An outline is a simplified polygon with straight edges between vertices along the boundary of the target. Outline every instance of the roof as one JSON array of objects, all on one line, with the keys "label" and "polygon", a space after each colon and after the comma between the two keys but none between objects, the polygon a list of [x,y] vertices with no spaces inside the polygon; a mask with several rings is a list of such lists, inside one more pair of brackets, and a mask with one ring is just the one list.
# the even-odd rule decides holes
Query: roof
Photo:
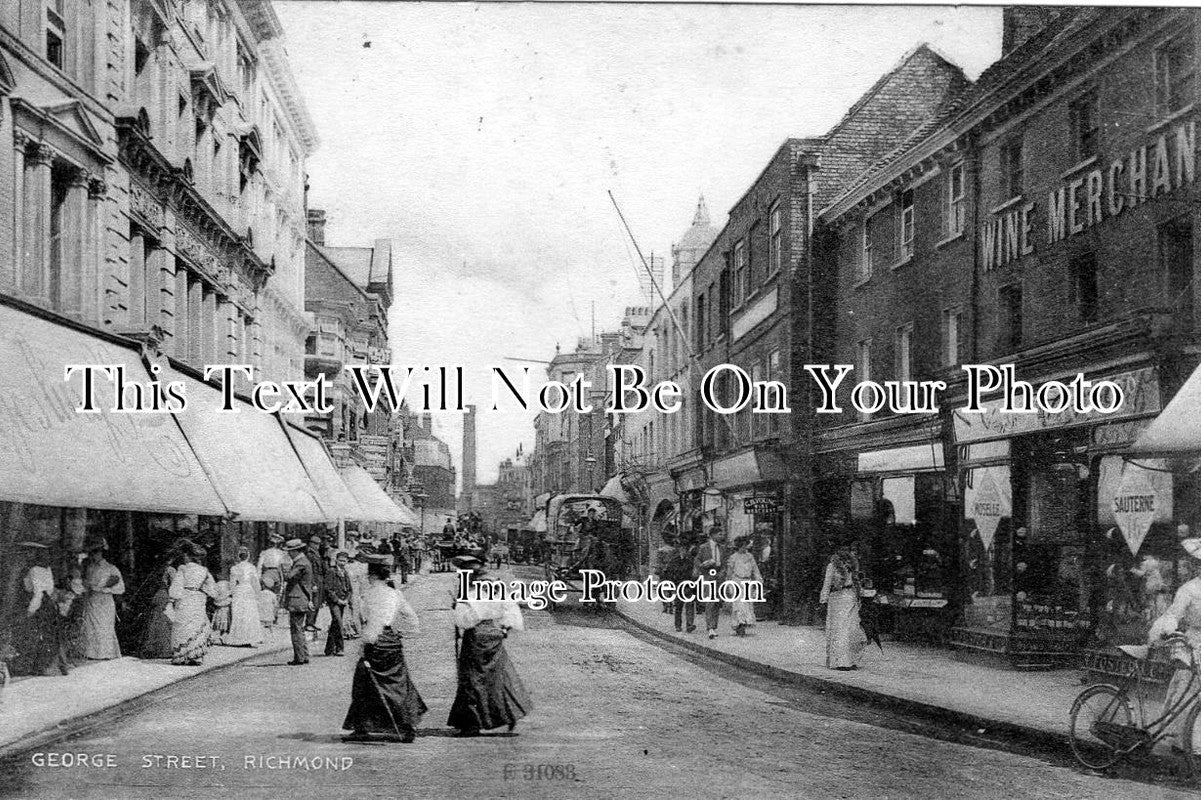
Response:
[{"label": "roof", "polygon": [[702,194],[698,201],[697,209],[690,227],[676,245],[677,249],[707,249],[719,233],[719,229],[712,225],[710,215]]},{"label": "roof", "polygon": [[336,247],[312,244],[316,249],[346,277],[363,290],[382,295],[386,306],[390,306],[392,301],[392,264],[391,243],[390,239],[376,239],[372,247]]}]

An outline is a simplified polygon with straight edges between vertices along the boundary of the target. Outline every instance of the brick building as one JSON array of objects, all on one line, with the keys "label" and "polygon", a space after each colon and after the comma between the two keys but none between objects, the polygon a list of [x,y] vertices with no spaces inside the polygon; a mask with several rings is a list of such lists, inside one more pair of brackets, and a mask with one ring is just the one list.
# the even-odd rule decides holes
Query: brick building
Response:
[{"label": "brick building", "polygon": [[[1196,480],[1153,458],[1133,460],[1124,455],[1195,365],[1195,191],[1196,11],[1152,9],[1006,9],[1003,57],[924,128],[822,210],[820,270],[837,287],[829,320],[833,361],[856,365],[855,380],[943,378],[950,384],[937,414],[839,417],[821,431],[825,512],[841,511],[871,547],[875,580],[903,606],[913,604],[914,631],[945,636],[957,647],[1031,666],[1060,663],[1083,649],[1090,667],[1112,669],[1111,644],[1139,641],[1157,610],[1143,583],[1172,587],[1186,577],[1176,540],[1176,524],[1197,525]],[[983,414],[963,414],[963,363],[1012,364],[1018,377],[1033,384],[1083,375],[1124,387],[1127,400],[1116,413],[1007,414],[990,398]],[[1136,486],[1155,511],[1137,526],[1115,510]]]}]

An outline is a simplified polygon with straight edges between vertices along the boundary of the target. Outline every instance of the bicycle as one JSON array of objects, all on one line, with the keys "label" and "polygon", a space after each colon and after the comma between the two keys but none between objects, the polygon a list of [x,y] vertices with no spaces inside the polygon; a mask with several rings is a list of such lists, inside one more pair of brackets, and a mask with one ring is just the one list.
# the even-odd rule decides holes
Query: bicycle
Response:
[{"label": "bicycle", "polygon": [[[1183,749],[1192,779],[1201,778],[1201,732],[1198,727],[1201,710],[1198,691],[1201,687],[1201,677],[1195,652],[1182,633],[1172,633],[1165,637],[1165,643],[1183,645],[1189,653],[1189,681],[1184,691],[1156,717],[1148,722],[1143,700],[1143,667],[1152,649],[1147,645],[1125,645],[1117,647],[1134,661],[1132,669],[1119,686],[1104,683],[1090,686],[1078,695],[1071,709],[1070,740],[1071,748],[1077,761],[1087,768],[1098,770],[1108,769],[1122,759],[1138,751],[1149,752],[1155,744],[1165,738],[1175,722],[1185,714],[1184,741],[1177,744]],[[1134,723],[1134,703],[1138,708],[1138,725]]]}]

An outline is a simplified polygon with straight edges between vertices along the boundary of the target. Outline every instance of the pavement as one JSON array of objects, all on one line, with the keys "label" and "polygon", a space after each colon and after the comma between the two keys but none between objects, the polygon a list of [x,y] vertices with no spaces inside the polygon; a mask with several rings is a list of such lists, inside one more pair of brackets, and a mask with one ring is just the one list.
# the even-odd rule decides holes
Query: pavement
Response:
[{"label": "pavement", "polygon": [[456,689],[450,574],[422,578],[406,594],[421,618],[421,633],[404,646],[413,681],[429,706],[413,744],[366,745],[343,742],[341,737],[358,647],[352,642],[344,658],[315,657],[307,668],[281,667],[282,656],[261,656],[186,681],[148,703],[65,739],[0,762],[0,797],[76,800],[187,797],[289,800],[392,797],[587,798],[812,798],[1004,800],[1011,798],[1187,798],[1189,786],[1085,773],[1061,761],[966,745],[914,729],[900,715],[853,699],[785,684],[672,645],[661,645],[613,615],[568,610],[527,612],[525,630],[512,633],[505,644],[513,664],[532,696],[533,708],[512,735],[502,730],[474,738],[454,738],[445,723]]},{"label": "pavement", "polygon": [[1065,746],[1069,736],[1069,716],[1073,702],[1082,689],[1081,672],[1074,670],[1029,672],[1001,669],[960,660],[948,649],[885,641],[882,652],[873,644],[864,649],[857,671],[842,672],[825,667],[825,636],[823,628],[808,626],[783,626],[771,621],[757,623],[744,638],[733,635],[729,611],[723,611],[717,639],[707,639],[703,614],[698,613],[695,633],[675,632],[673,615],[663,613],[658,602],[619,602],[618,612],[637,627],[654,635],[743,668],[778,679],[834,691],[908,711],[943,717],[956,723],[996,732],[1001,731],[1035,742]]}]

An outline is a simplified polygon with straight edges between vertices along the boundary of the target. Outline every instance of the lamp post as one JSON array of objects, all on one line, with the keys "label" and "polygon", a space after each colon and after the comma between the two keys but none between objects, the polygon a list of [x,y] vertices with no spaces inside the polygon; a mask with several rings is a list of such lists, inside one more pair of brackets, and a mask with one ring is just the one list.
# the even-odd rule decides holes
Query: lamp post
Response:
[{"label": "lamp post", "polygon": [[425,501],[429,498],[421,486],[417,486],[410,489],[410,494],[412,498],[418,505],[420,516],[420,535],[424,544],[424,521]]}]

